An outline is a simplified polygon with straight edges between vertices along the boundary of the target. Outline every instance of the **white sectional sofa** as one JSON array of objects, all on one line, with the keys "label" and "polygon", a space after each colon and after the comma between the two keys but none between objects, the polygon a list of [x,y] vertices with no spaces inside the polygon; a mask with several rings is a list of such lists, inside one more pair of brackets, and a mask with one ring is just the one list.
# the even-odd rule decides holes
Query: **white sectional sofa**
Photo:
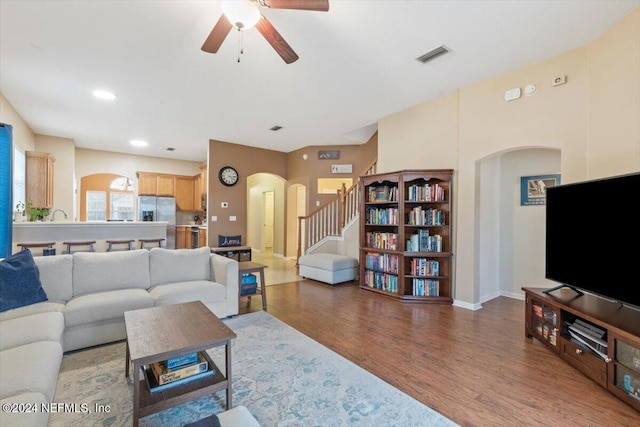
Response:
[{"label": "white sectional sofa", "polygon": [[[63,353],[69,351],[125,339],[124,312],[142,308],[200,300],[221,319],[238,313],[238,264],[235,260],[212,254],[208,248],[171,250],[159,248],[103,253],[82,253],[34,258],[47,300],[0,312],[0,403],[52,402]],[[0,426],[47,426],[48,414],[38,413],[30,416],[0,410]]]}]

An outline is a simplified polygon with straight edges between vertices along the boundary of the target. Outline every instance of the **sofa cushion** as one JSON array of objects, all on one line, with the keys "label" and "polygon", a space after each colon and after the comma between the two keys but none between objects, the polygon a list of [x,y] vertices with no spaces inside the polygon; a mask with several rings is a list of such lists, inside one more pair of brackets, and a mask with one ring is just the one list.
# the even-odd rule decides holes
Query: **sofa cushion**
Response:
[{"label": "sofa cushion", "polygon": [[50,312],[36,314],[29,316],[12,319],[0,322],[0,350],[3,350],[39,341],[51,341],[60,342],[64,328],[64,318],[61,312]]},{"label": "sofa cushion", "polygon": [[72,255],[65,254],[54,256],[45,256],[33,257],[40,273],[40,280],[49,300],[54,301],[66,302],[73,296],[72,279],[73,258]]},{"label": "sofa cushion", "polygon": [[17,308],[0,313],[0,321],[3,321],[11,319],[33,315],[34,314],[52,312],[63,312],[65,304],[61,302],[44,301],[39,303]]},{"label": "sofa cushion", "polygon": [[0,262],[0,312],[48,300],[41,283],[38,268],[35,263],[30,249],[24,249],[6,258]]},{"label": "sofa cushion", "polygon": [[149,251],[145,249],[128,251],[99,253],[95,252],[77,252],[73,254],[73,295],[77,296],[91,293],[135,288],[140,289],[146,289],[150,286],[149,277]]},{"label": "sofa cushion", "polygon": [[29,412],[10,412],[0,411],[0,426],[38,427],[47,426],[49,418],[49,412],[40,410],[41,405],[48,403],[42,393],[34,392],[26,392],[20,394],[14,395],[0,400],[0,404],[23,404],[28,403],[35,406],[38,410]]},{"label": "sofa cushion", "polygon": [[211,276],[210,261],[211,253],[208,247],[193,249],[182,249],[172,250],[164,248],[153,248],[149,251],[150,257],[150,280],[152,286],[162,284],[200,280],[209,280]]},{"label": "sofa cushion", "polygon": [[0,400],[17,394],[33,392],[43,394],[47,401],[52,402],[62,358],[62,347],[59,342],[49,341],[41,341],[0,351],[0,372],[2,372],[2,381],[0,381]]},{"label": "sofa cushion", "polygon": [[66,305],[64,312],[65,323],[66,327],[89,324],[106,320],[123,318],[125,311],[154,307],[154,301],[150,294],[146,290],[140,289],[123,289],[121,290],[109,291],[83,295],[72,298]]},{"label": "sofa cushion", "polygon": [[149,293],[153,298],[155,302],[155,306],[160,306],[201,300],[204,304],[226,301],[226,287],[220,284],[209,281],[189,281],[185,282],[159,285],[150,288]]}]

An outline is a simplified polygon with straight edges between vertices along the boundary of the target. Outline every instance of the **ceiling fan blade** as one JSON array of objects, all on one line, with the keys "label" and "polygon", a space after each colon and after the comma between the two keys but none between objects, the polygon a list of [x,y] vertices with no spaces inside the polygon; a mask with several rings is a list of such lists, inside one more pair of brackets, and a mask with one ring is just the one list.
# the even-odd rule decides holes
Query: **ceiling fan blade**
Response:
[{"label": "ceiling fan blade", "polygon": [[329,11],[329,0],[259,0],[259,3],[266,7],[277,9],[296,9],[300,10],[323,11]]},{"label": "ceiling fan blade", "polygon": [[209,53],[216,53],[218,50],[233,26],[229,21],[223,13],[219,19],[209,35],[200,49]]},{"label": "ceiling fan blade", "polygon": [[255,26],[255,27],[264,37],[270,45],[271,45],[287,64],[289,64],[297,60],[298,56],[267,19],[263,15]]}]

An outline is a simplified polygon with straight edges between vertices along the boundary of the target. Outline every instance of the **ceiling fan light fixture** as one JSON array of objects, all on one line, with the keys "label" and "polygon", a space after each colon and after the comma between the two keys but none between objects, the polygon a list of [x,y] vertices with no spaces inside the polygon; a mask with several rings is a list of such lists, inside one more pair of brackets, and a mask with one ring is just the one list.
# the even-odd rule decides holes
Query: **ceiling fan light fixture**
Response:
[{"label": "ceiling fan light fixture", "polygon": [[221,7],[224,14],[232,25],[238,29],[243,30],[254,27],[260,19],[261,15],[257,6],[253,2],[244,0],[226,0],[222,2]]}]

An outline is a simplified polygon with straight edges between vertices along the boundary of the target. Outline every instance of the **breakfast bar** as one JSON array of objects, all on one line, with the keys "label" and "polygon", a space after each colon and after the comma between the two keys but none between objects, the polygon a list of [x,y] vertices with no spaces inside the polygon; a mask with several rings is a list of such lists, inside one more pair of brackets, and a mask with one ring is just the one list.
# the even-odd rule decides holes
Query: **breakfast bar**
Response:
[{"label": "breakfast bar", "polygon": [[[141,221],[102,221],[83,222],[62,221],[58,222],[13,222],[13,240],[12,254],[20,250],[19,243],[54,242],[53,247],[56,254],[63,254],[67,248],[64,242],[75,241],[96,241],[94,248],[96,252],[106,252],[108,247],[107,240],[131,240],[138,241],[142,239],[166,239],[168,222],[164,221],[145,222]],[[40,255],[41,251],[37,252],[33,255]]]}]

